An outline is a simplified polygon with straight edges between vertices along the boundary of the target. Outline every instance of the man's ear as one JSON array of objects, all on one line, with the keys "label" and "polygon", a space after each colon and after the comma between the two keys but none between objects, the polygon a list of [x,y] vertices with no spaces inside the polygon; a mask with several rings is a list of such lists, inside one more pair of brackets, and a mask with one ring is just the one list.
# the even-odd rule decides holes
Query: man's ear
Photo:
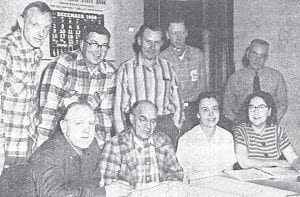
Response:
[{"label": "man's ear", "polygon": [[18,16],[17,21],[18,24],[21,29],[23,29],[25,21],[25,20],[22,16]]},{"label": "man's ear", "polygon": [[82,52],[84,44],[84,40],[80,40],[79,43],[80,49]]},{"label": "man's ear", "polygon": [[134,114],[130,113],[129,116],[130,123],[133,125],[134,119],[134,117],[135,119]]},{"label": "man's ear", "polygon": [[67,130],[67,122],[65,120],[61,120],[60,123],[60,125],[62,133],[66,134]]},{"label": "man's ear", "polygon": [[142,40],[141,36],[138,36],[137,38],[137,42],[140,47],[141,45]]},{"label": "man's ear", "polygon": [[169,31],[167,29],[166,34],[167,39],[170,39]]}]

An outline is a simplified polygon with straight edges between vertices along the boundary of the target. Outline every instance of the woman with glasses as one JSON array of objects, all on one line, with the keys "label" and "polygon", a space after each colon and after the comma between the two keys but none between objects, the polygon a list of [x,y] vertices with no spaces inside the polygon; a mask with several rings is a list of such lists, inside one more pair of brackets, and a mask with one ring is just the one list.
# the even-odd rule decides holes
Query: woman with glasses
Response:
[{"label": "woman with glasses", "polygon": [[[275,102],[273,98],[269,93],[262,91],[258,91],[248,95],[244,103],[244,111],[243,123],[238,126],[234,129],[234,138],[236,155],[239,165],[243,168],[248,168],[253,167],[255,168],[277,166],[284,167],[290,165],[294,166],[296,169],[300,169],[299,160],[297,155],[293,149],[289,140],[283,128],[281,128],[278,124],[276,115],[277,113]],[[282,154],[287,160],[278,160]]]}]

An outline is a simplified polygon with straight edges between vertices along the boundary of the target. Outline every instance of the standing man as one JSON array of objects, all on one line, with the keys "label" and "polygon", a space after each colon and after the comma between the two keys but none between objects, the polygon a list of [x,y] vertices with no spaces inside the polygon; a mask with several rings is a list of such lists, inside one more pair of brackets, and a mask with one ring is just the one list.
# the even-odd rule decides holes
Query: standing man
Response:
[{"label": "standing man", "polygon": [[0,103],[1,107],[0,112],[0,175],[4,164],[4,159],[6,167],[18,164],[24,163],[26,159],[31,153],[32,144],[36,137],[34,121],[37,110],[37,90],[38,85],[36,77],[36,73],[39,66],[42,55],[40,47],[48,35],[51,25],[52,20],[51,15],[51,11],[48,5],[43,2],[38,1],[30,3],[26,6],[21,16],[17,18],[19,28],[14,32],[7,35],[1,40],[0,47]]},{"label": "standing man", "polygon": [[167,37],[170,41],[170,46],[160,54],[162,55],[160,56],[172,62],[172,64],[178,77],[178,81],[185,113],[185,120],[181,129],[181,133],[189,130],[198,123],[196,115],[197,103],[196,104],[197,97],[200,93],[205,91],[208,89],[205,78],[209,74],[205,72],[204,59],[203,53],[200,49],[187,45],[185,41],[188,35],[188,31],[183,20],[181,19],[175,19],[170,22],[168,29],[166,33]]},{"label": "standing man", "polygon": [[54,131],[58,120],[61,116],[61,112],[64,106],[62,100],[65,98],[74,96],[77,97],[86,97],[90,101],[95,101],[93,106],[96,116],[96,138],[101,141],[109,139],[112,131],[112,111],[115,92],[115,70],[112,64],[105,60],[105,58],[109,48],[110,34],[108,30],[102,25],[93,23],[85,25],[87,26],[82,30],[80,40],[80,49],[70,52],[65,53],[59,56],[47,66],[44,76],[42,80],[40,95],[40,123],[37,128],[39,135],[38,145],[47,139],[47,136]]},{"label": "standing man", "polygon": [[141,49],[137,56],[134,57],[124,63],[119,67],[116,82],[116,93],[114,109],[114,119],[117,133],[123,131],[126,125],[126,117],[133,103],[140,100],[148,100],[154,103],[158,108],[158,116],[157,129],[167,133],[174,144],[179,133],[179,129],[182,123],[182,111],[177,82],[176,75],[170,62],[158,56],[162,43],[162,33],[159,27],[154,27],[143,25],[140,29],[137,39],[137,41]]},{"label": "standing man", "polygon": [[224,98],[224,110],[226,117],[238,124],[239,120],[240,122],[241,115],[239,111],[247,95],[259,90],[263,90],[270,93],[275,100],[277,108],[277,116],[279,121],[281,120],[287,110],[288,104],[287,91],[284,79],[282,75],[279,71],[269,67],[265,66],[268,56],[269,44],[267,41],[259,39],[255,39],[251,41],[251,45],[247,48],[245,56],[247,61],[245,67],[235,73],[229,78],[227,82],[226,87]]}]

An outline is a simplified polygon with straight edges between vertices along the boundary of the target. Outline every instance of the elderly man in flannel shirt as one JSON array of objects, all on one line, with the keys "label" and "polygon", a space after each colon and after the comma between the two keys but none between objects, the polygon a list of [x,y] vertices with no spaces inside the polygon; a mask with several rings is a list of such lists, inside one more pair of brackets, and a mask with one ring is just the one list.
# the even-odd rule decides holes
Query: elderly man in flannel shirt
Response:
[{"label": "elderly man in flannel shirt", "polygon": [[48,35],[52,22],[51,11],[48,5],[43,2],[38,1],[30,3],[26,6],[21,16],[17,17],[18,26],[17,30],[8,34],[1,39],[0,48],[0,175],[5,164],[6,170],[11,166],[24,163],[26,159],[31,153],[33,143],[36,138],[34,119],[37,112],[37,93],[39,78],[36,73],[40,65],[42,54],[40,47],[43,43]]},{"label": "elderly man in flannel shirt", "polygon": [[150,101],[146,100],[142,100],[136,102],[133,106],[129,117],[132,126],[115,136],[106,144],[102,153],[102,160],[100,165],[101,173],[101,180],[100,185],[106,186],[106,191],[114,190],[117,194],[119,193],[126,196],[133,188],[137,189],[154,186],[163,181],[183,181],[183,169],[179,164],[175,154],[175,151],[169,138],[166,134],[156,131],[155,131],[157,115],[157,107]]},{"label": "elderly man in flannel shirt", "polygon": [[37,128],[38,132],[44,137],[39,139],[38,143],[41,144],[51,132],[55,131],[55,127],[63,109],[62,98],[73,96],[78,97],[87,97],[91,100],[95,100],[94,106],[96,115],[96,138],[101,141],[110,139],[112,128],[112,111],[113,107],[112,103],[114,99],[115,91],[115,70],[112,64],[104,59],[109,49],[110,33],[103,25],[92,23],[87,23],[81,32],[79,44],[80,49],[70,52],[65,53],[59,56],[52,62],[48,66],[45,71],[41,85],[40,98],[40,119],[41,121]]}]

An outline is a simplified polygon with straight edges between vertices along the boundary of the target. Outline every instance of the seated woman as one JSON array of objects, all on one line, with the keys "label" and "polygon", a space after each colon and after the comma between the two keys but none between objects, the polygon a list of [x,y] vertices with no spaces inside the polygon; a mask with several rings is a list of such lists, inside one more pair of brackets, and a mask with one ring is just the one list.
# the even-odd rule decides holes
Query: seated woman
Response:
[{"label": "seated woman", "polygon": [[[244,116],[243,118],[243,122],[234,129],[234,134],[235,150],[238,162],[242,168],[279,166],[283,167],[292,164],[297,170],[298,157],[293,149],[289,140],[283,128],[279,127],[277,123],[277,118],[276,116],[277,112],[275,102],[271,95],[269,93],[262,91],[258,91],[249,95],[248,95],[245,101],[243,111]],[[286,160],[278,160],[282,153]]]},{"label": "seated woman", "polygon": [[219,127],[217,125],[220,115],[219,106],[216,95],[210,92],[204,92],[199,95],[198,100],[198,111],[197,116],[199,119],[199,124],[189,131],[188,131],[179,139],[177,153],[177,157],[181,166],[184,168],[185,177],[191,180],[207,176],[219,174],[225,169],[232,169],[236,159],[234,151],[234,146],[233,137],[230,132]]}]

